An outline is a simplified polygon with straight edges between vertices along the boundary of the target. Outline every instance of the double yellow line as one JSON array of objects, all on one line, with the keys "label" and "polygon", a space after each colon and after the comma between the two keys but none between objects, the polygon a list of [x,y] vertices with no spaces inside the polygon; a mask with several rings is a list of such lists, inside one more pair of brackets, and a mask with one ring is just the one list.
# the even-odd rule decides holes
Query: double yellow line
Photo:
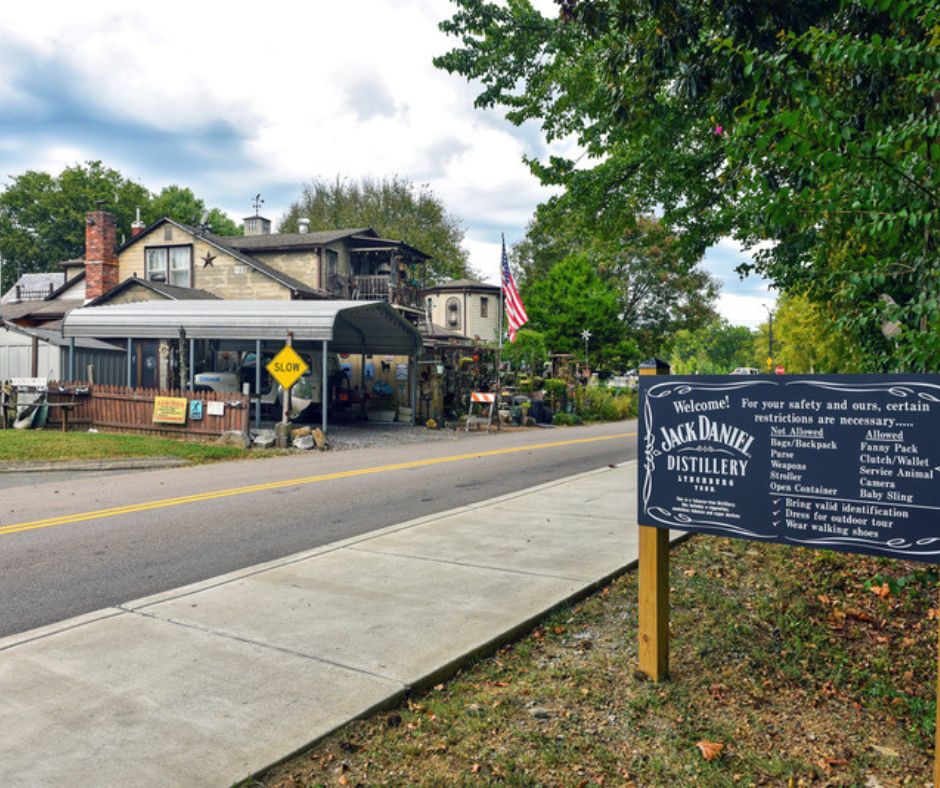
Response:
[{"label": "double yellow line", "polygon": [[400,470],[405,470],[446,463],[545,449],[633,437],[635,432],[550,442],[500,449],[391,464],[270,482],[133,504],[0,526],[0,535],[4,535],[26,531],[159,509],[265,491]]}]

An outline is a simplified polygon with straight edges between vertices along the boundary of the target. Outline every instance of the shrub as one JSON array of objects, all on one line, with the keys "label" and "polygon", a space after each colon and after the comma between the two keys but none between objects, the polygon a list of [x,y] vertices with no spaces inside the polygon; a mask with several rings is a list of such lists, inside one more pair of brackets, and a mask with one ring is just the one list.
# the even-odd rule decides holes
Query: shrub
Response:
[{"label": "shrub", "polygon": [[634,392],[617,394],[600,387],[589,387],[584,389],[577,403],[577,412],[588,420],[615,421],[635,417],[637,413],[637,398]]},{"label": "shrub", "polygon": [[568,413],[560,412],[554,415],[553,422],[555,425],[570,426],[576,426],[583,423],[583,420],[580,415]]},{"label": "shrub", "polygon": [[553,398],[562,398],[566,395],[567,389],[567,383],[565,380],[556,378],[548,378],[544,380],[544,389],[547,396]]}]

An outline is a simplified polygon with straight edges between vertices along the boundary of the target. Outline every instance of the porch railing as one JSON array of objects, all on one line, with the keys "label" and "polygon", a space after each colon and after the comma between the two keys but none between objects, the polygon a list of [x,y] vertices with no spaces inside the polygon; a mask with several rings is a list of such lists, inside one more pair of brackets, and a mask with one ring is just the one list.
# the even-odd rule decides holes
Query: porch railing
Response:
[{"label": "porch railing", "polygon": [[390,275],[359,275],[352,277],[354,289],[354,299],[359,300],[383,300],[402,305],[414,307],[418,306],[418,289],[415,285],[405,284],[393,285]]}]

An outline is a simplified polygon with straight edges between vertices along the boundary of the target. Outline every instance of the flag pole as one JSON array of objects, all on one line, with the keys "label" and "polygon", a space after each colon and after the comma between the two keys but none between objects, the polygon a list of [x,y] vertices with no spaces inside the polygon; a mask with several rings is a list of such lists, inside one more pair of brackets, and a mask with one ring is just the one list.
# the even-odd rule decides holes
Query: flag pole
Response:
[{"label": "flag pole", "polygon": [[496,359],[496,391],[495,404],[496,412],[497,430],[501,432],[500,405],[501,383],[501,355],[503,340],[503,314],[504,310],[503,295],[502,253],[505,249],[505,235],[501,234],[502,242],[502,246],[499,270],[499,280],[500,284],[499,295],[498,326],[498,343]]}]

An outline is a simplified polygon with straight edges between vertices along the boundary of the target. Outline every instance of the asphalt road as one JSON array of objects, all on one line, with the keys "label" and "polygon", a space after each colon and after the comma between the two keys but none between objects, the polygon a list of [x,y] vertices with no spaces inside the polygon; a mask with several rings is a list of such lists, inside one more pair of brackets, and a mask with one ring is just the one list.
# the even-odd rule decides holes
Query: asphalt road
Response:
[{"label": "asphalt road", "polygon": [[184,468],[48,480],[34,473],[25,484],[0,491],[0,636],[12,634],[412,519],[497,496],[636,457],[634,421],[577,428],[468,436],[454,441],[355,450]]}]

